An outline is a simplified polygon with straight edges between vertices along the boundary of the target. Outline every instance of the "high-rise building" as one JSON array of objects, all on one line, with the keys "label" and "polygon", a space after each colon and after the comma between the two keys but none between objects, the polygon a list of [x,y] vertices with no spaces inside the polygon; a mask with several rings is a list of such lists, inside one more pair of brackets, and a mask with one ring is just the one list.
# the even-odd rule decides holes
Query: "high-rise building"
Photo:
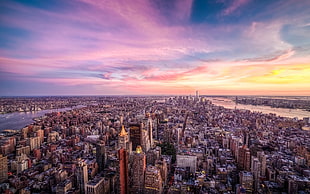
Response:
[{"label": "high-rise building", "polygon": [[129,184],[128,167],[128,153],[125,148],[120,148],[122,149],[118,150],[119,160],[119,165],[120,183],[120,193],[123,194],[128,194],[129,192],[128,188],[129,190],[128,184]]},{"label": "high-rise building", "polygon": [[146,168],[145,177],[145,188],[144,193],[153,194],[161,194],[163,190],[163,183],[161,175],[160,170],[159,168],[155,166],[150,165]]},{"label": "high-rise building", "polygon": [[29,140],[30,149],[31,151],[37,148],[40,148],[42,142],[41,141],[41,137],[37,137],[39,136],[35,137],[30,137]]},{"label": "high-rise building", "polygon": [[145,124],[147,132],[148,139],[151,149],[154,145],[153,140],[153,123],[152,119],[150,115],[148,115],[148,119],[146,120],[146,124]]},{"label": "high-rise building", "polygon": [[132,159],[131,166],[131,178],[130,183],[131,189],[131,193],[135,193],[140,194],[138,193],[143,193],[144,189],[144,183],[146,164],[146,155],[143,153],[142,148],[141,146],[137,146],[136,150],[132,155],[131,161]]},{"label": "high-rise building", "polygon": [[68,191],[69,190],[72,188],[72,184],[71,180],[67,179],[68,180],[65,180],[60,183],[56,186],[56,193],[59,194],[66,194]]},{"label": "high-rise building", "polygon": [[238,150],[238,164],[241,169],[246,169],[244,170],[250,171],[251,160],[251,156],[250,151],[247,147],[246,145],[242,145],[244,146],[240,146]]},{"label": "high-rise building", "polygon": [[119,149],[123,148],[129,150],[129,138],[128,134],[125,129],[124,125],[122,125],[122,128],[120,134],[119,132],[118,141],[118,145]]},{"label": "high-rise building", "polygon": [[246,153],[245,151],[244,165],[244,169],[248,171],[250,171],[251,165],[251,154],[249,149],[247,147]]},{"label": "high-rise building", "polygon": [[150,149],[151,148],[148,134],[148,131],[144,129],[142,129],[142,134],[141,145],[144,152],[148,152]]},{"label": "high-rise building", "polygon": [[251,162],[251,171],[253,175],[254,179],[254,189],[257,191],[259,187],[260,180],[261,174],[261,163],[257,157],[252,157]]},{"label": "high-rise building", "polygon": [[102,194],[106,193],[104,191],[104,184],[105,182],[103,177],[95,177],[95,178],[89,181],[85,186],[85,194]]},{"label": "high-rise building", "polygon": [[239,173],[240,182],[240,186],[246,190],[246,193],[252,193],[253,191],[253,174],[251,172],[243,171]]},{"label": "high-rise building", "polygon": [[107,158],[106,153],[105,144],[103,143],[98,143],[96,146],[96,159],[99,167],[99,171],[102,171],[104,169],[106,161],[106,156]]},{"label": "high-rise building", "polygon": [[4,156],[0,154],[0,183],[1,183],[6,180],[8,179],[8,163],[7,156]]},{"label": "high-rise building", "polygon": [[266,176],[266,156],[264,152],[265,151],[259,151],[261,152],[257,152],[257,156],[258,158],[261,163],[261,176],[264,177]]},{"label": "high-rise building", "polygon": [[85,193],[85,185],[86,185],[88,181],[88,177],[87,166],[83,161],[78,161],[78,165],[76,171],[77,182],[77,186],[78,186],[81,192],[81,193]]},{"label": "high-rise building", "polygon": [[177,163],[177,167],[181,167],[184,168],[189,167],[191,173],[195,173],[196,172],[197,164],[197,156],[187,155],[177,155],[176,158]]},{"label": "high-rise building", "polygon": [[164,142],[171,143],[172,137],[172,132],[170,128],[166,126],[168,125],[166,123],[164,126],[163,132],[164,130]]},{"label": "high-rise building", "polygon": [[154,117],[153,122],[154,120],[153,125],[153,130],[154,138],[158,140],[159,130],[158,131],[159,125],[159,119],[157,114],[155,114]]},{"label": "high-rise building", "polygon": [[45,142],[44,141],[44,130],[40,129],[36,131],[36,134],[39,138],[41,143]]},{"label": "high-rise building", "polygon": [[168,180],[168,166],[167,162],[164,158],[160,158],[162,159],[156,161],[155,166],[159,168],[161,173],[161,177],[163,181],[163,184],[166,185]]},{"label": "high-rise building", "polygon": [[142,145],[142,130],[143,124],[137,123],[132,123],[129,125],[130,129],[130,140],[132,143],[132,149],[135,150],[136,150],[137,146]]},{"label": "high-rise building", "polygon": [[196,99],[199,99],[199,92],[200,91],[196,90],[196,97],[195,95]]}]

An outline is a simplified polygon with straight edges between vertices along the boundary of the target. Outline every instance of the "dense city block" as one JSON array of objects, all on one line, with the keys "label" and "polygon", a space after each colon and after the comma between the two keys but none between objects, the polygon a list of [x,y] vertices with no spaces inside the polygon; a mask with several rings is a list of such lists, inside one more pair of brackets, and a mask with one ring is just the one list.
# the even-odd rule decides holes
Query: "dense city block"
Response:
[{"label": "dense city block", "polygon": [[198,194],[202,193],[215,194],[219,193],[252,194],[256,193],[261,194],[303,194],[310,193],[310,134],[309,127],[310,121],[308,117],[301,119],[281,117],[276,115],[237,109],[229,109],[212,104],[207,98],[198,94],[194,96],[157,96],[123,97],[119,96],[103,97],[51,97],[33,101],[33,98],[1,99],[1,112],[9,112],[40,107],[39,109],[83,105],[85,106],[61,112],[52,112],[35,119],[34,123],[26,126],[20,130],[3,130],[0,137],[0,192],[25,194],[36,193],[90,194],[113,193],[118,194],[139,193],[158,194],[163,193],[174,194],[181,193]]}]

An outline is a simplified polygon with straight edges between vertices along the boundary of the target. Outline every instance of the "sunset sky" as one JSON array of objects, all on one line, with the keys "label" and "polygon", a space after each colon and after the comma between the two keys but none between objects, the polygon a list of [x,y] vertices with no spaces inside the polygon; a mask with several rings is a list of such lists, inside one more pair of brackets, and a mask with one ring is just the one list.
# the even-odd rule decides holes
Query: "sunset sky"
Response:
[{"label": "sunset sky", "polygon": [[0,96],[69,95],[184,95],[193,94],[196,90],[205,95],[310,95],[310,0],[148,0],[20,0],[16,1],[0,0]]}]

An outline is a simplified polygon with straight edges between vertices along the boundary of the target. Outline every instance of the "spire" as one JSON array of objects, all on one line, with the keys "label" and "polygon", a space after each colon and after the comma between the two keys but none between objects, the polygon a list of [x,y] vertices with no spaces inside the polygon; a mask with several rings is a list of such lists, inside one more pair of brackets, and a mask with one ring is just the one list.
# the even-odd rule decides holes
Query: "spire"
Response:
[{"label": "spire", "polygon": [[142,153],[142,147],[140,145],[136,147],[136,153],[140,153],[138,154]]},{"label": "spire", "polygon": [[122,127],[120,134],[119,132],[119,136],[126,136],[127,134],[126,130],[125,129],[123,124]]}]

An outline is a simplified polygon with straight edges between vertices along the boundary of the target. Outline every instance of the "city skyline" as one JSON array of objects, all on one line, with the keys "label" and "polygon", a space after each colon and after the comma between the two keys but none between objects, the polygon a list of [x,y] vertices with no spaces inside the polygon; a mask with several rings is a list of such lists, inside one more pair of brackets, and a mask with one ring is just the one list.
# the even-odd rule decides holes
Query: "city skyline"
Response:
[{"label": "city skyline", "polygon": [[295,1],[291,0],[283,1],[226,0],[208,1],[199,0],[169,1],[160,0],[152,1],[141,0],[137,1],[101,1],[97,0],[57,1],[22,0],[8,1],[0,2],[0,96],[72,95],[184,95],[193,94],[197,90],[203,95],[294,95],[309,96],[310,72],[310,1],[305,0]]}]

